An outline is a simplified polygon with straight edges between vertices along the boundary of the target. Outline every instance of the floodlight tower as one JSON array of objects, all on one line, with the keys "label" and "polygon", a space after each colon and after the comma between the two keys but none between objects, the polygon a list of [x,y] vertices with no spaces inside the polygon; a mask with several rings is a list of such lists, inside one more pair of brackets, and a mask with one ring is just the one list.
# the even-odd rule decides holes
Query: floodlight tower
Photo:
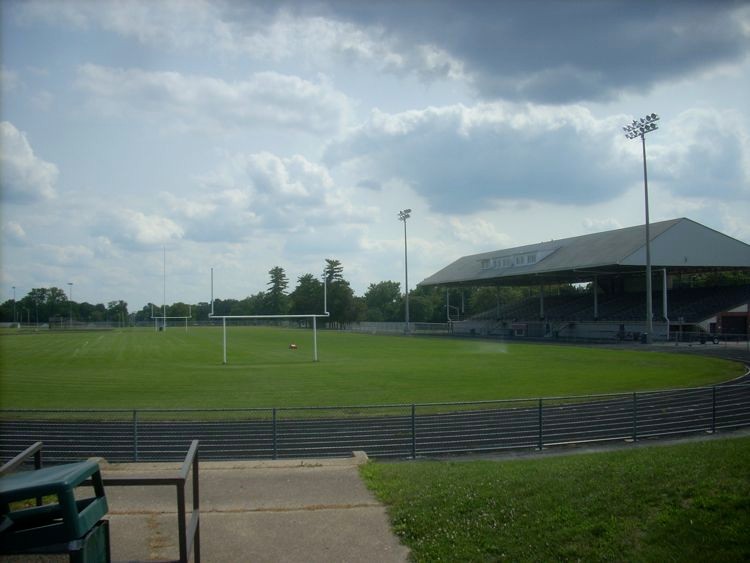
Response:
[{"label": "floodlight tower", "polygon": [[629,139],[634,139],[640,137],[642,145],[644,181],[645,209],[646,263],[646,323],[647,327],[646,332],[646,342],[650,343],[652,338],[653,328],[652,291],[651,268],[650,241],[649,208],[646,149],[645,138],[646,133],[659,129],[656,122],[660,119],[654,112],[639,120],[633,120],[631,124],[624,126],[625,136]]},{"label": "floodlight tower", "polygon": [[404,243],[405,277],[405,334],[409,334],[410,330],[409,325],[409,298],[408,275],[408,258],[407,233],[406,224],[412,210],[410,209],[407,209],[399,211],[398,216],[399,220],[404,222]]}]

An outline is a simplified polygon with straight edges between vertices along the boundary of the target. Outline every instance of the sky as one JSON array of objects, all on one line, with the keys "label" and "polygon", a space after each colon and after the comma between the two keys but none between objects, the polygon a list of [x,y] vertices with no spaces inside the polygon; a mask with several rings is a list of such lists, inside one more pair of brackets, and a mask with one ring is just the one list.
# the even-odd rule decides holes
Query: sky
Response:
[{"label": "sky", "polygon": [[397,212],[412,209],[407,225],[409,288],[462,256],[645,223],[642,146],[639,139],[627,140],[621,127],[652,112],[660,116],[659,129],[646,135],[650,221],[686,217],[748,243],[750,235],[750,2],[386,0],[380,1],[84,0],[0,1],[1,49],[0,158],[2,245],[2,300],[24,297],[31,288],[56,286],[72,292],[73,301],[97,303],[123,299],[133,311],[149,303],[210,301],[210,269],[214,269],[214,297],[240,299],[266,289],[272,267],[283,267],[293,289],[299,275],[322,273],[326,258],[340,260],[355,293],[362,296],[370,284],[392,279],[404,285],[404,227]]}]

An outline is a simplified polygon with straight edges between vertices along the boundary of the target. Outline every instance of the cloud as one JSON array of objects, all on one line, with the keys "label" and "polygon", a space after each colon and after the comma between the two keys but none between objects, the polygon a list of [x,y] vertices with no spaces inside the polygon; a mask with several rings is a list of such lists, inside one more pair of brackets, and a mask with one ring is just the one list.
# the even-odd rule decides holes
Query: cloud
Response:
[{"label": "cloud", "polygon": [[353,203],[349,193],[337,186],[326,168],[299,155],[281,157],[269,152],[229,155],[218,169],[200,179],[200,195],[162,193],[162,199],[186,227],[186,236],[194,240],[240,242],[256,236],[262,230],[274,233],[305,233],[318,226],[336,223],[340,225],[368,222],[373,211]]},{"label": "cloud", "polygon": [[53,199],[56,195],[55,185],[58,177],[58,169],[53,163],[47,162],[36,156],[24,133],[15,128],[10,122],[4,121],[0,123],[0,145],[2,149],[0,153],[0,176],[2,183],[2,197],[5,202],[10,203],[26,204],[40,201]]},{"label": "cloud", "polygon": [[0,69],[0,86],[5,94],[13,92],[17,90],[21,84],[21,81],[17,72],[3,65]]},{"label": "cloud", "polygon": [[[670,143],[666,144],[656,144],[652,149],[648,142],[649,174],[676,196],[697,198],[718,196],[723,200],[750,200],[750,141],[747,130],[742,127],[742,117],[735,112],[722,112],[712,109],[691,109],[676,116],[667,124],[662,124],[662,129],[669,128]],[[648,141],[655,141],[660,130],[649,135]]]},{"label": "cloud", "polygon": [[2,230],[3,234],[3,239],[5,242],[9,242],[17,246],[22,246],[26,244],[27,240],[27,235],[21,224],[15,221],[9,221],[3,224]]},{"label": "cloud", "polygon": [[[166,217],[158,215],[148,215],[142,212],[126,208],[107,214],[106,222],[99,224],[95,235],[106,238],[122,247],[134,250],[150,249],[182,238],[184,234],[183,228],[175,222]],[[98,237],[99,241],[104,240]]]},{"label": "cloud", "polygon": [[155,2],[148,0],[110,1],[70,0],[30,0],[17,6],[17,18],[21,22],[41,21],[51,25],[62,25],[79,30],[98,28],[136,39],[141,43],[179,48],[204,45],[208,39],[214,35],[214,28],[219,17],[218,8],[213,2],[202,0],[162,0]]},{"label": "cloud", "polygon": [[586,233],[595,233],[619,229],[623,227],[619,220],[610,217],[610,218],[593,219],[589,218],[584,219],[582,227]]},{"label": "cloud", "polygon": [[399,74],[412,74],[423,79],[456,80],[469,84],[482,99],[528,100],[538,103],[566,104],[588,100],[610,100],[629,92],[647,91],[660,83],[698,73],[714,65],[740,63],[750,50],[750,18],[746,7],[734,2],[545,2],[518,0],[462,3],[451,0],[434,0],[430,2],[370,3],[333,0],[305,3],[291,0],[268,3],[247,3],[194,0],[107,2],[37,0],[21,4],[18,10],[21,20],[63,24],[76,28],[100,28],[160,49],[175,50],[197,49],[265,61],[305,61],[312,69],[331,64],[331,60]]},{"label": "cloud", "polygon": [[468,107],[461,105],[434,107],[395,114],[388,114],[375,110],[368,121],[328,147],[324,161],[331,166],[346,165],[349,170],[354,169],[367,185],[383,184],[394,179],[400,179],[425,198],[434,210],[447,214],[467,214],[498,205],[502,201],[541,201],[565,204],[588,204],[608,200],[627,189],[626,179],[612,181],[613,172],[622,168],[621,156],[618,152],[626,143],[617,132],[624,117],[597,119],[585,108],[574,106],[559,108],[540,106],[518,106],[494,103]]},{"label": "cloud", "polygon": [[94,257],[94,252],[89,247],[82,245],[62,245],[42,244],[37,248],[45,258],[45,263],[49,265],[87,267],[91,262]]},{"label": "cloud", "polygon": [[204,76],[185,75],[177,72],[154,72],[137,69],[119,69],[90,64],[79,66],[76,85],[87,93],[94,107],[108,114],[117,115],[122,113],[165,117],[181,129],[223,130],[244,128],[250,126],[288,129],[317,134],[336,132],[342,125],[348,110],[348,98],[324,82],[315,83],[296,77],[273,72],[256,73],[246,81],[231,82]]},{"label": "cloud", "polygon": [[377,2],[365,7],[364,3],[333,2],[337,17],[364,27],[377,24],[387,29],[393,47],[416,73],[424,68],[426,59],[413,56],[416,51],[432,45],[453,62],[440,73],[447,78],[453,73],[470,82],[484,99],[527,100],[540,103],[566,104],[587,100],[606,100],[619,97],[622,93],[647,91],[657,84],[699,72],[719,63],[740,63],[747,56],[750,46],[748,11],[738,3],[666,2],[541,2],[520,0],[501,2],[473,2],[470,6],[449,0],[435,0],[427,6],[411,2],[384,10]]},{"label": "cloud", "polygon": [[448,221],[450,227],[450,231],[455,238],[463,243],[467,243],[475,247],[493,246],[497,248],[506,247],[512,243],[512,239],[509,235],[499,232],[493,224],[484,219],[476,217],[469,219],[463,219],[456,217],[451,217]]}]

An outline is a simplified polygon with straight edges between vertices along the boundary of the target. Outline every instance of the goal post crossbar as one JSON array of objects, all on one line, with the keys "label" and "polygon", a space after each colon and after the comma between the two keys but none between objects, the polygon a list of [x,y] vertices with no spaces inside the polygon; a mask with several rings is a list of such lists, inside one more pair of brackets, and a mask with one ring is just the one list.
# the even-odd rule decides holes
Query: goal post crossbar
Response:
[{"label": "goal post crossbar", "polygon": [[223,333],[223,364],[227,364],[227,327],[226,323],[227,319],[289,319],[312,318],[313,322],[313,361],[318,363],[317,334],[317,318],[329,318],[331,313],[327,312],[323,314],[278,315],[219,315],[209,314],[208,319],[222,319]]}]

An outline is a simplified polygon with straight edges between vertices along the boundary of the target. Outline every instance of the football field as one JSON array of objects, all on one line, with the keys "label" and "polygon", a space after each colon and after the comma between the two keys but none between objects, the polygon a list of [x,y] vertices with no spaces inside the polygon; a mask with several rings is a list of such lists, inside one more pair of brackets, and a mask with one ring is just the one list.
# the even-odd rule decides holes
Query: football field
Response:
[{"label": "football field", "polygon": [[742,374],[742,365],[718,359],[648,351],[498,342],[481,340],[426,337],[379,336],[332,331],[318,331],[319,362],[312,362],[313,335],[311,330],[246,327],[228,328],[228,364],[222,364],[222,328],[171,327],[165,332],[132,328],[113,331],[0,333],[0,408],[229,408],[350,405],[468,401],[638,391],[707,385],[729,380]]}]

